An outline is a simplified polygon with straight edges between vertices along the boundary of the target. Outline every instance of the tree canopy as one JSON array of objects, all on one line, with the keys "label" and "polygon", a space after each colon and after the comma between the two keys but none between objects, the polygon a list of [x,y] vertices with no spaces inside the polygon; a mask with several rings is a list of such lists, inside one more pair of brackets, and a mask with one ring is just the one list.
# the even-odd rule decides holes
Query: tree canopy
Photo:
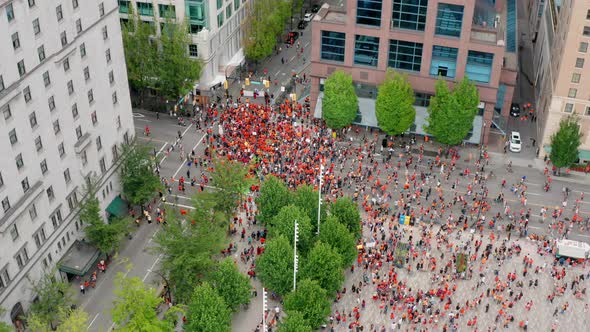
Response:
[{"label": "tree canopy", "polygon": [[242,198],[249,190],[254,181],[249,175],[249,171],[248,166],[240,162],[217,157],[213,160],[213,171],[211,174],[212,185],[218,189],[213,191],[212,194],[215,204],[215,210],[225,213],[227,217],[231,216],[237,207],[239,202]]},{"label": "tree canopy", "polygon": [[268,223],[275,217],[284,206],[288,205],[291,198],[291,194],[289,190],[282,180],[274,176],[270,175],[264,179],[260,187],[260,193],[256,200],[257,208],[259,213],[257,218],[263,223]]},{"label": "tree canopy", "polygon": [[317,281],[313,281],[309,279],[305,279],[298,283],[296,291],[292,292],[285,296],[284,301],[284,307],[289,317],[292,312],[298,312],[302,314],[305,320],[313,329],[317,329],[320,325],[324,323],[326,318],[331,313],[331,301],[328,299],[326,291],[319,285]]},{"label": "tree canopy", "polygon": [[327,126],[333,129],[339,129],[350,125],[354,120],[357,114],[358,106],[358,99],[353,84],[351,75],[339,70],[337,70],[325,80],[324,87],[324,95],[322,103],[322,114]]},{"label": "tree canopy", "polygon": [[[69,309],[59,308],[56,310],[57,320],[60,324],[54,329],[47,325],[42,318],[34,314],[29,315],[27,319],[27,326],[30,331],[37,332],[49,332],[53,331],[60,332],[78,332],[87,330],[88,326],[88,315],[83,309]],[[3,332],[12,331],[12,329],[4,330],[1,326],[0,331]]]},{"label": "tree canopy", "polygon": [[[311,186],[306,184],[303,184],[298,186],[294,194],[293,203],[303,211],[307,214],[311,223],[315,226],[313,231],[317,232],[317,214],[319,201],[318,200],[318,191]],[[321,208],[320,213],[320,220],[323,220],[327,214],[325,208]]]},{"label": "tree canopy", "polygon": [[375,114],[381,129],[390,135],[399,135],[407,131],[415,121],[416,110],[413,105],[415,100],[414,93],[412,87],[405,76],[388,68],[385,79],[379,86],[375,107]]},{"label": "tree canopy", "polygon": [[136,205],[144,204],[150,200],[159,189],[160,191],[163,187],[158,176],[154,171],[157,163],[150,153],[148,147],[143,145],[134,144],[132,145],[127,145],[123,147],[123,160],[120,172],[120,178],[122,186],[122,194],[131,204]]},{"label": "tree canopy", "polygon": [[211,284],[215,289],[219,295],[223,298],[225,303],[231,311],[236,312],[241,304],[249,304],[251,296],[251,286],[249,278],[240,272],[235,262],[230,258],[226,258],[219,263],[216,270],[212,275],[210,279]]},{"label": "tree canopy", "polygon": [[440,78],[436,83],[435,88],[435,94],[430,100],[428,123],[424,128],[428,134],[435,136],[438,141],[444,144],[451,145],[455,145],[460,144],[471,130],[473,126],[473,121],[477,113],[477,108],[479,104],[479,95],[477,89],[474,84],[465,77],[455,88],[453,92],[450,91],[446,81]]},{"label": "tree canopy", "polygon": [[187,321],[184,326],[185,331],[194,332],[227,332],[231,331],[231,319],[230,310],[224,301],[223,297],[218,294],[208,282],[204,282],[195,288],[191,296],[191,300],[188,306],[186,317]]},{"label": "tree canopy", "polygon": [[284,236],[279,237],[268,240],[265,245],[264,253],[257,258],[256,269],[257,275],[263,284],[268,288],[281,295],[288,293],[293,287],[293,261],[294,255],[292,246]]},{"label": "tree canopy", "polygon": [[280,38],[284,30],[284,25],[290,14],[292,4],[292,0],[259,0],[252,3],[250,8],[247,10],[245,19],[242,22],[242,44],[244,48],[245,57],[251,61],[259,61],[271,55],[277,44],[277,39]]},{"label": "tree canopy", "polygon": [[147,22],[142,22],[137,14],[134,13],[132,6],[129,6],[129,21],[122,25],[122,33],[123,45],[125,53],[125,59],[127,70],[128,81],[132,87],[138,90],[142,90],[146,88],[155,86],[154,78],[156,77],[157,65],[157,49],[156,45],[152,43],[151,36],[155,35],[155,29]]},{"label": "tree canopy", "polygon": [[345,225],[355,238],[360,238],[362,229],[361,228],[361,217],[358,208],[357,204],[348,197],[338,197],[334,203],[330,205],[330,214],[336,217],[341,224]]},{"label": "tree canopy", "polygon": [[48,328],[52,328],[63,322],[65,317],[59,313],[69,312],[73,300],[72,293],[69,284],[61,280],[56,279],[53,272],[44,275],[38,282],[32,282],[32,287],[33,293],[37,294],[37,301],[33,302],[30,307],[29,316],[34,318],[39,329],[43,327]]},{"label": "tree canopy", "polygon": [[308,216],[302,209],[294,205],[289,205],[282,208],[279,212],[273,219],[272,223],[269,226],[269,235],[273,237],[284,235],[293,246],[294,236],[294,225],[296,219],[298,223],[298,249],[303,252],[307,252],[313,244],[314,236],[314,229]]},{"label": "tree canopy", "polygon": [[564,167],[568,167],[575,163],[578,158],[578,149],[581,144],[582,133],[580,131],[579,119],[576,117],[571,115],[561,119],[558,131],[551,136],[551,148],[550,159],[554,166],[558,168]]},{"label": "tree canopy", "polygon": [[341,256],[343,268],[350,266],[355,260],[358,254],[356,247],[356,244],[354,236],[346,226],[340,223],[335,216],[329,216],[322,225],[322,231],[319,236],[320,241],[329,245]]},{"label": "tree canopy", "polygon": [[289,312],[288,316],[284,319],[282,323],[280,323],[277,329],[277,332],[312,332],[312,328],[307,322],[304,317],[300,312],[294,310]]},{"label": "tree canopy", "polygon": [[342,259],[338,252],[329,245],[318,241],[305,258],[301,271],[301,278],[308,278],[318,282],[321,287],[326,290],[327,294],[331,296],[335,294],[341,287],[344,280],[344,275],[342,271]]}]

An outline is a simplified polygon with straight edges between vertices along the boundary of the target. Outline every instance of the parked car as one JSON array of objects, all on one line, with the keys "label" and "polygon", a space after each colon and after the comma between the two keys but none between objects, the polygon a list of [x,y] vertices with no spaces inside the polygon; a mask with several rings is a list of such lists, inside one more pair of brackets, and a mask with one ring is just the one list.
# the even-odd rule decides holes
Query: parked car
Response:
[{"label": "parked car", "polygon": [[306,28],[307,24],[308,23],[303,20],[300,20],[297,25],[298,29],[303,30]]},{"label": "parked car", "polygon": [[300,34],[298,31],[291,31],[287,33],[284,39],[285,44],[292,45],[293,45],[298,38],[299,38]]},{"label": "parked car", "polygon": [[511,152],[520,152],[521,150],[521,137],[519,132],[511,132],[510,140],[509,143],[509,147]]},{"label": "parked car", "polygon": [[317,13],[319,11],[320,7],[320,5],[316,4],[314,4],[311,9],[312,14],[313,13]]},{"label": "parked car", "polygon": [[521,110],[520,106],[517,103],[513,103],[511,104],[510,115],[514,117],[518,117],[520,116]]},{"label": "parked car", "polygon": [[303,20],[306,22],[310,22],[313,19],[314,13],[306,13],[304,16]]}]

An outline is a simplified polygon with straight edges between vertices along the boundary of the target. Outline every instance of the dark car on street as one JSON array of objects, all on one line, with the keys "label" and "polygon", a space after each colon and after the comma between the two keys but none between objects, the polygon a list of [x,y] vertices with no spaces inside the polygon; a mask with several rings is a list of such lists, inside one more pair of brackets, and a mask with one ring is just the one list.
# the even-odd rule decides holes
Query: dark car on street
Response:
[{"label": "dark car on street", "polygon": [[297,25],[298,29],[303,30],[306,28],[307,24],[308,23],[303,20],[300,20]]},{"label": "dark car on street", "polygon": [[320,5],[316,4],[314,4],[311,9],[312,14],[313,13],[317,13],[319,11],[320,7]]},{"label": "dark car on street", "polygon": [[510,115],[513,117],[519,117],[521,112],[521,110],[520,106],[516,103],[512,103],[511,106],[510,111]]}]

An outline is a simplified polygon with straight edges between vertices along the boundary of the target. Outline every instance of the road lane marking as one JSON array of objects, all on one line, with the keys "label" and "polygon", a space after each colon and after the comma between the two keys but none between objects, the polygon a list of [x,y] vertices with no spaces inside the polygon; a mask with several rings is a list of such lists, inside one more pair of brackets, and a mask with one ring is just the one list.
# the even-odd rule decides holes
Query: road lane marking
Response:
[{"label": "road lane marking", "polygon": [[99,315],[99,313],[97,313],[89,324],[87,328],[88,331],[93,324]]},{"label": "road lane marking", "polygon": [[274,76],[278,76],[281,71],[279,69],[275,74]]},{"label": "road lane marking", "polygon": [[150,123],[153,121],[145,119],[138,119],[140,118],[134,120],[139,121],[141,121]]},{"label": "road lane marking", "polygon": [[148,270],[142,280],[144,283],[145,281],[149,275],[153,270],[153,269],[157,263],[158,263],[162,256],[162,254],[160,254],[149,269]]},{"label": "road lane marking", "polygon": [[[173,176],[173,178],[176,178],[177,175],[185,164],[185,162],[188,160],[185,158],[184,157],[182,162],[176,171]],[[206,136],[208,134],[204,134],[198,142],[193,148],[192,150],[195,150],[201,143]],[[183,135],[184,137],[184,134]]]},{"label": "road lane marking", "polygon": [[141,136],[137,138],[145,140],[149,141],[160,142],[168,143],[166,141],[155,139],[149,136],[145,137],[146,136]]},{"label": "road lane marking", "polygon": [[166,205],[176,206],[185,208],[190,209],[195,209],[194,207],[180,204],[177,204],[169,202],[165,202]]},{"label": "road lane marking", "polygon": [[156,154],[156,157],[162,152],[168,143],[169,142],[164,141],[164,143],[160,149]]}]

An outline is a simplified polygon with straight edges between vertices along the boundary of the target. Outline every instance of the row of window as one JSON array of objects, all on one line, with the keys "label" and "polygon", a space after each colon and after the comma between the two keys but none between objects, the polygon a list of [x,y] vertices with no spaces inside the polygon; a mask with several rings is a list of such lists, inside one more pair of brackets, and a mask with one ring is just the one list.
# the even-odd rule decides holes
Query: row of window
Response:
[{"label": "row of window", "polygon": [[[389,52],[388,67],[412,71],[421,71],[423,44],[398,40],[389,40]],[[458,52],[456,48],[433,45],[430,74],[435,76],[456,77],[456,64]],[[489,83],[493,64],[493,54],[469,50],[467,57],[466,74],[470,79],[478,82]],[[355,35],[354,55],[353,64],[377,67],[379,55],[379,37]],[[321,31],[321,59],[338,62],[344,62],[346,42],[345,33],[329,31]]]}]

